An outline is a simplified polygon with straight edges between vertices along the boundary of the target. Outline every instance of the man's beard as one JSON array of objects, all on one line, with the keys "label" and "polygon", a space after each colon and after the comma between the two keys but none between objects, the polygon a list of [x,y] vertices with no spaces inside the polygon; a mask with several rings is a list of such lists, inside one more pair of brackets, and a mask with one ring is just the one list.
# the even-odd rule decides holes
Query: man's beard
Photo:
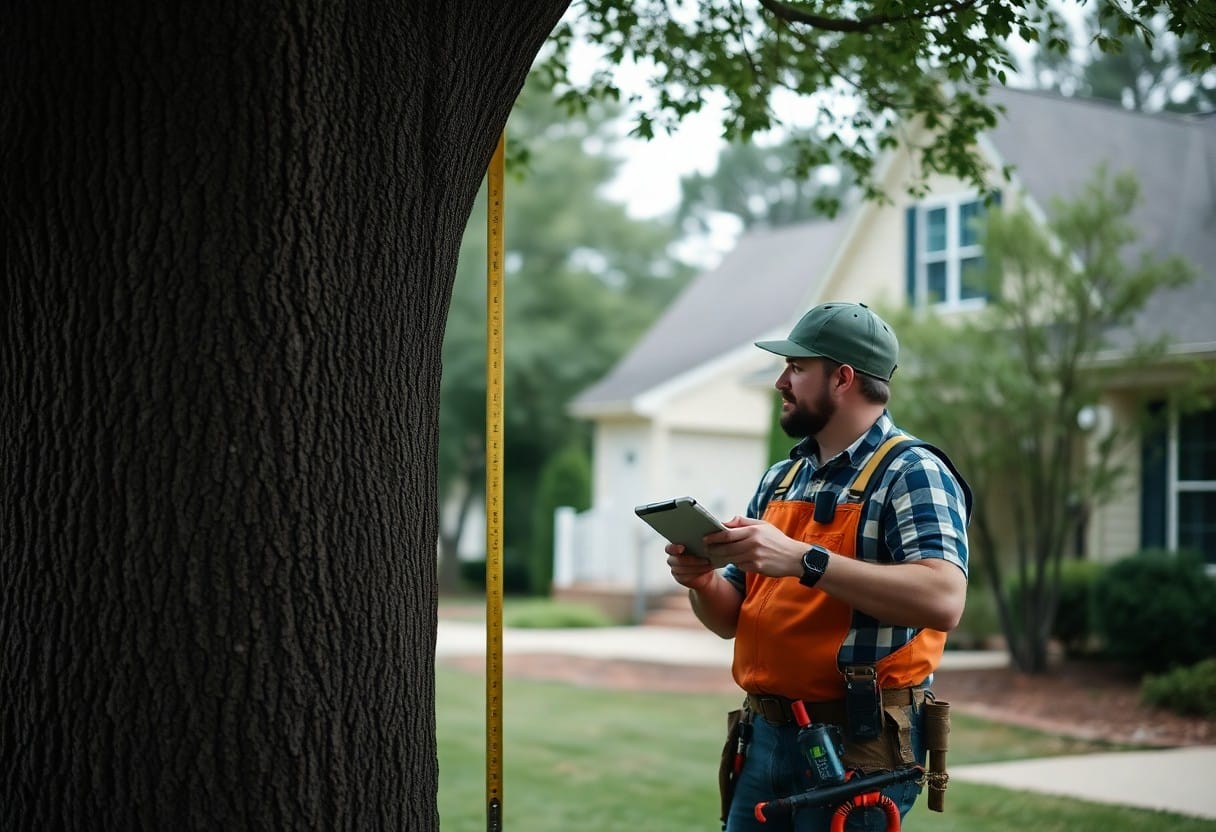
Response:
[{"label": "man's beard", "polygon": [[794,401],[794,407],[787,412],[783,412],[780,417],[780,424],[785,433],[792,438],[802,438],[816,435],[824,429],[836,412],[836,406],[825,390],[816,403],[814,410]]}]

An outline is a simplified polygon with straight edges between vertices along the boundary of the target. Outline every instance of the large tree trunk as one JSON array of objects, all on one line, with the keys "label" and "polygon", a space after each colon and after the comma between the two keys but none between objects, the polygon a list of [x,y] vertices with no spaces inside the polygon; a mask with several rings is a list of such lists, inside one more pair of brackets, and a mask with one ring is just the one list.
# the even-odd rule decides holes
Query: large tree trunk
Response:
[{"label": "large tree trunk", "polygon": [[0,715],[0,829],[433,829],[437,827],[433,673],[436,589],[436,440],[441,342],[460,236],[493,146],[533,58],[567,3],[283,2],[277,4],[15,5],[0,25],[0,248],[4,271],[0,299]]}]

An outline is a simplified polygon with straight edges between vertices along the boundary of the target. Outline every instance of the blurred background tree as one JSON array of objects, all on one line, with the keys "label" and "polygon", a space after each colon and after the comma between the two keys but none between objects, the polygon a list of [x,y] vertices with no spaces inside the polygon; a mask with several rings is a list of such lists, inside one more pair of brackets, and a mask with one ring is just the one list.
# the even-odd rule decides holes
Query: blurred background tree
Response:
[{"label": "blurred background tree", "polygon": [[778,227],[808,220],[824,215],[845,196],[852,184],[851,172],[831,164],[829,160],[812,168],[806,164],[806,137],[796,133],[773,145],[761,145],[751,142],[732,142],[720,153],[715,168],[708,174],[695,173],[682,177],[680,202],[676,209],[676,220],[683,233],[708,232],[712,226],[712,215],[724,213],[735,217],[743,230]]},{"label": "blurred background tree", "polygon": [[1099,0],[1088,11],[1076,27],[1065,20],[1062,25],[1074,47],[1066,52],[1043,48],[1050,35],[1042,29],[1022,67],[1020,78],[1035,87],[1067,94],[1115,101],[1130,109],[1145,112],[1165,110],[1186,113],[1216,110],[1216,69],[1201,69],[1196,63],[1203,55],[1200,37],[1193,31],[1174,34],[1161,14],[1145,18],[1142,37],[1119,39],[1109,37],[1113,15],[1117,13],[1109,0]]},{"label": "blurred background tree", "polygon": [[[507,132],[529,137],[526,156],[510,160],[516,178],[526,173],[526,187],[510,188],[505,204],[506,276],[505,331],[504,570],[513,589],[547,586],[548,571],[542,567],[534,584],[529,563],[552,561],[551,536],[533,535],[538,491],[546,464],[563,453],[589,457],[589,428],[566,414],[566,402],[609,369],[682,287],[692,270],[669,251],[678,234],[671,219],[636,219],[602,193],[617,173],[618,162],[611,154],[618,108],[598,103],[573,119],[547,97],[526,87],[513,111]],[[459,589],[458,553],[467,515],[481,505],[484,486],[485,379],[485,196],[483,187],[463,241],[444,343],[440,417],[441,591]],[[586,508],[586,494],[571,493],[569,504]]]}]

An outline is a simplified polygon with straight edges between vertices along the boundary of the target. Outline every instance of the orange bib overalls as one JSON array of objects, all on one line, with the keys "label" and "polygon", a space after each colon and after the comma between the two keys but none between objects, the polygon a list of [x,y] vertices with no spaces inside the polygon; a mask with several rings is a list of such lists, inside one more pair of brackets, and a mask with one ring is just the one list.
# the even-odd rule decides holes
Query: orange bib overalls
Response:
[{"label": "orange bib overalls", "polygon": [[[775,695],[812,702],[838,700],[844,696],[844,677],[837,655],[853,624],[853,609],[818,589],[805,587],[794,577],[773,578],[748,572],[745,577],[746,594],[739,614],[732,671],[736,683],[748,693]],[[891,447],[907,437],[894,436],[877,449],[847,489],[830,522],[820,523],[814,519],[815,503],[771,498],[762,517],[789,536],[811,545],[816,543],[841,556],[857,558],[858,531],[870,476]],[[940,663],[947,634],[922,628],[910,642],[879,660],[876,666],[878,686],[883,689],[900,689],[921,684]],[[822,497],[835,500],[835,495],[824,491]]]}]

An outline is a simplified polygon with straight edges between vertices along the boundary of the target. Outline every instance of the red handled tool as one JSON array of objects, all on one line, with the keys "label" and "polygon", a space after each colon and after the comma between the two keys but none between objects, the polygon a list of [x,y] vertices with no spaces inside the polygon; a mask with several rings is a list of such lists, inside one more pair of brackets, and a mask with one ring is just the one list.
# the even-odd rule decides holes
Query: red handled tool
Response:
[{"label": "red handled tool", "polygon": [[884,787],[920,778],[925,774],[920,766],[907,766],[895,770],[864,775],[845,770],[842,760],[844,751],[838,728],[834,725],[812,724],[803,702],[795,700],[791,706],[799,731],[797,741],[811,767],[809,773],[815,785],[807,791],[790,797],[756,804],[754,811],[756,819],[765,824],[771,819],[788,817],[798,809],[825,806],[837,806],[831,821],[831,832],[843,832],[845,823],[852,810],[875,807],[882,809],[886,816],[886,832],[900,832],[900,814],[897,804],[879,791]]},{"label": "red handled tool", "polygon": [[756,804],[755,816],[762,824],[772,819],[788,817],[797,809],[825,806],[838,806],[832,822],[832,831],[843,830],[845,820],[854,809],[876,806],[887,813],[887,832],[900,832],[900,819],[898,809],[892,801],[880,793],[881,789],[891,785],[921,778],[924,770],[919,766],[908,766],[899,769],[871,774],[854,776],[839,785],[814,788],[793,796]]}]

